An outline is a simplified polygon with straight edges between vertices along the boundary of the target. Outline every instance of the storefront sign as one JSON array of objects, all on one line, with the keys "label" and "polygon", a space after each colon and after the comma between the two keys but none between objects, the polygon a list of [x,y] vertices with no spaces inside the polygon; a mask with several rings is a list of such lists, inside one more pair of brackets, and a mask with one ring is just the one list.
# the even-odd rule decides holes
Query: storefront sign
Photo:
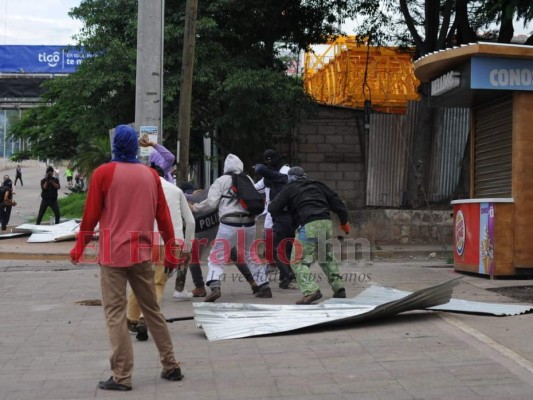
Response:
[{"label": "storefront sign", "polygon": [[447,92],[455,88],[460,86],[460,73],[455,71],[451,71],[431,82],[431,96],[438,96]]},{"label": "storefront sign", "polygon": [[522,91],[533,91],[533,60],[515,59],[480,57],[473,57],[471,60],[471,89],[478,89],[509,90]]}]

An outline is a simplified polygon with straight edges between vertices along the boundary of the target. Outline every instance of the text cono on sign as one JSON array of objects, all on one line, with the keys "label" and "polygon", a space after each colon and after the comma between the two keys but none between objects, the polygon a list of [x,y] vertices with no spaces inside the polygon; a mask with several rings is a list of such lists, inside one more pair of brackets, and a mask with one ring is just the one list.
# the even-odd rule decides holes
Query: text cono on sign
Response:
[{"label": "text cono on sign", "polygon": [[532,86],[533,82],[533,70],[525,68],[523,69],[505,69],[495,69],[491,70],[489,76],[490,84],[495,87],[508,86]]}]

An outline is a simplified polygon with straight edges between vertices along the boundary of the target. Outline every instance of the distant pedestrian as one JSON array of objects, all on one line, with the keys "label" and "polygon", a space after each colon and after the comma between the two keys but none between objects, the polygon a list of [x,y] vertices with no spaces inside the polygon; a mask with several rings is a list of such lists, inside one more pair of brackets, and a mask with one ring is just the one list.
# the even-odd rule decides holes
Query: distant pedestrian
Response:
[{"label": "distant pedestrian", "polygon": [[60,212],[58,202],[58,191],[60,188],[59,178],[54,177],[54,168],[50,165],[46,170],[46,176],[41,181],[41,202],[37,218],[36,224],[39,226],[47,208],[50,207],[53,212],[55,216],[55,223],[58,224],[60,220]]},{"label": "distant pedestrian", "polygon": [[6,230],[9,223],[12,207],[17,205],[16,201],[14,201],[13,196],[12,182],[8,175],[5,175],[2,184],[0,188],[0,212],[1,230],[4,231]]},{"label": "distant pedestrian", "polygon": [[72,169],[70,168],[72,167],[67,167],[65,171],[65,175],[67,180],[67,185],[70,189],[72,187],[73,183],[73,176],[74,174]]},{"label": "distant pedestrian", "polygon": [[334,257],[331,240],[333,237],[332,222],[330,218],[330,210],[338,215],[342,229],[347,235],[350,230],[346,206],[336,193],[323,183],[309,179],[302,168],[295,166],[288,171],[288,183],[268,206],[268,210],[274,218],[282,213],[287,206],[298,229],[296,238],[303,249],[303,254],[296,260],[296,243],[293,248],[292,255],[292,269],[296,276],[297,283],[304,296],[295,304],[309,304],[321,298],[322,295],[309,267],[314,261],[319,245],[325,247],[325,255],[319,254],[318,263],[326,275],[328,282],[332,288],[334,298],[346,298],[346,293],[339,271],[339,266]]},{"label": "distant pedestrian", "polygon": [[[118,125],[113,140],[113,161],[97,168],[92,175],[76,245],[71,249],[70,256],[72,263],[79,263],[85,247],[94,235],[94,229],[98,223],[100,230],[98,258],[103,307],[112,351],[110,361],[113,374],[107,381],[100,381],[98,387],[103,390],[128,391],[132,389],[133,351],[131,339],[128,331],[126,311],[127,301],[127,283],[131,287],[143,312],[146,323],[158,349],[160,361],[163,367],[161,378],[177,382],[183,378],[179,362],[175,358],[171,337],[164,317],[158,305],[152,267],[153,230],[155,221],[166,246],[174,242],[174,231],[170,214],[160,179],[156,171],[140,163],[137,158],[138,146],[138,134],[128,125]],[[168,272],[177,267],[177,261],[170,250],[165,252],[164,265]]]},{"label": "distant pedestrian", "polygon": [[16,176],[14,184],[15,187],[17,183],[19,179],[20,181],[21,186],[23,186],[22,175],[22,169],[20,165],[17,165],[16,170]]}]

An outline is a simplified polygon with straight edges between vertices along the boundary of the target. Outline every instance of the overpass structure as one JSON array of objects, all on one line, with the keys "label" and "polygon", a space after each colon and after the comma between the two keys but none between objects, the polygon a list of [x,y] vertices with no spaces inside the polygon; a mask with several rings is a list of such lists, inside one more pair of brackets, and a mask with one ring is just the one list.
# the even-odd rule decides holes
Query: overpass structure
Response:
[{"label": "overpass structure", "polygon": [[42,103],[41,95],[42,93],[41,84],[46,80],[67,75],[76,71],[79,66],[89,55],[83,49],[77,49],[67,46],[4,45],[0,45],[0,156],[5,160],[16,152],[27,148],[28,144],[20,140],[12,140],[9,135],[10,127],[13,123],[20,119],[24,111]]},{"label": "overpass structure", "polygon": [[375,47],[367,46],[365,42],[359,44],[354,36],[343,36],[323,46],[324,50],[305,53],[303,76],[306,91],[319,103],[354,108],[364,108],[365,101],[370,103],[374,111],[399,114],[405,114],[408,101],[419,100],[418,90],[419,81],[415,77],[411,51],[393,47]]}]

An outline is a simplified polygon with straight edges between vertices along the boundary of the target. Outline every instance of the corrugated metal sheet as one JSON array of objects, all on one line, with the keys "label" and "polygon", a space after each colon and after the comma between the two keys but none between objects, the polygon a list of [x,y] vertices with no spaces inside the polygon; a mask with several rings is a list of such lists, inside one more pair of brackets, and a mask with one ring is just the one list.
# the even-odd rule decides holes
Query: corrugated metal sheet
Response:
[{"label": "corrugated metal sheet", "polygon": [[512,98],[508,97],[506,101],[500,101],[480,106],[475,109],[476,129],[474,136],[475,140],[474,161],[474,190],[473,197],[477,198],[490,197],[512,197],[512,191]]},{"label": "corrugated metal sheet", "polygon": [[[406,116],[386,114],[372,114],[368,144],[367,206],[392,207],[400,207],[402,203],[402,197],[407,185],[407,174],[410,166],[414,134],[416,127],[419,102],[409,102]],[[450,198],[458,181],[464,149],[468,138],[470,117],[468,109],[458,108],[437,109],[433,130],[435,134],[432,149],[432,164],[428,171],[428,201],[441,201]]]},{"label": "corrugated metal sheet", "polygon": [[370,319],[385,318],[407,311],[428,309],[429,310],[505,316],[524,314],[533,310],[533,305],[486,303],[451,299],[452,292],[461,277],[440,284],[414,292],[409,292],[377,286],[371,286],[353,299],[330,299],[317,305],[302,306],[228,303],[193,303],[196,326],[202,328],[210,341],[239,338],[286,332],[313,326],[349,325]]},{"label": "corrugated metal sheet", "polygon": [[368,141],[367,197],[366,202],[367,206],[397,207],[401,205],[405,183],[406,165],[406,154],[411,145],[410,138],[405,136],[404,129],[406,117],[401,115],[385,114],[372,114],[370,120],[370,129]]},{"label": "corrugated metal sheet", "polygon": [[197,326],[203,328],[208,340],[212,341],[263,335],[290,331],[317,325],[346,324],[358,322],[372,318],[388,317],[405,311],[418,310],[446,303],[450,300],[453,288],[458,284],[459,278],[452,280],[399,297],[393,292],[394,298],[390,298],[390,293],[386,288],[372,287],[368,290],[374,290],[373,297],[380,298],[379,304],[359,304],[355,301],[357,298],[339,303],[326,301],[317,305],[272,305],[250,304],[220,303],[193,303],[194,309],[194,316]]},{"label": "corrugated metal sheet", "polygon": [[428,200],[432,202],[437,202],[450,199],[457,184],[459,179],[464,151],[468,138],[470,126],[470,112],[468,108],[441,108],[436,111],[433,130],[435,134],[432,149],[432,165],[429,172],[428,187]]},{"label": "corrugated metal sheet", "polygon": [[[491,303],[452,299],[447,303],[432,307],[427,308],[427,310],[490,315],[495,316],[511,316],[524,314],[533,310],[533,305],[529,304],[519,304]],[[356,303],[362,306],[375,306],[380,305],[385,297],[391,300],[398,300],[412,294],[412,292],[403,291],[391,288],[386,288],[373,286],[363,292],[359,295],[352,299],[330,299],[324,303],[347,303],[345,302]]]}]

